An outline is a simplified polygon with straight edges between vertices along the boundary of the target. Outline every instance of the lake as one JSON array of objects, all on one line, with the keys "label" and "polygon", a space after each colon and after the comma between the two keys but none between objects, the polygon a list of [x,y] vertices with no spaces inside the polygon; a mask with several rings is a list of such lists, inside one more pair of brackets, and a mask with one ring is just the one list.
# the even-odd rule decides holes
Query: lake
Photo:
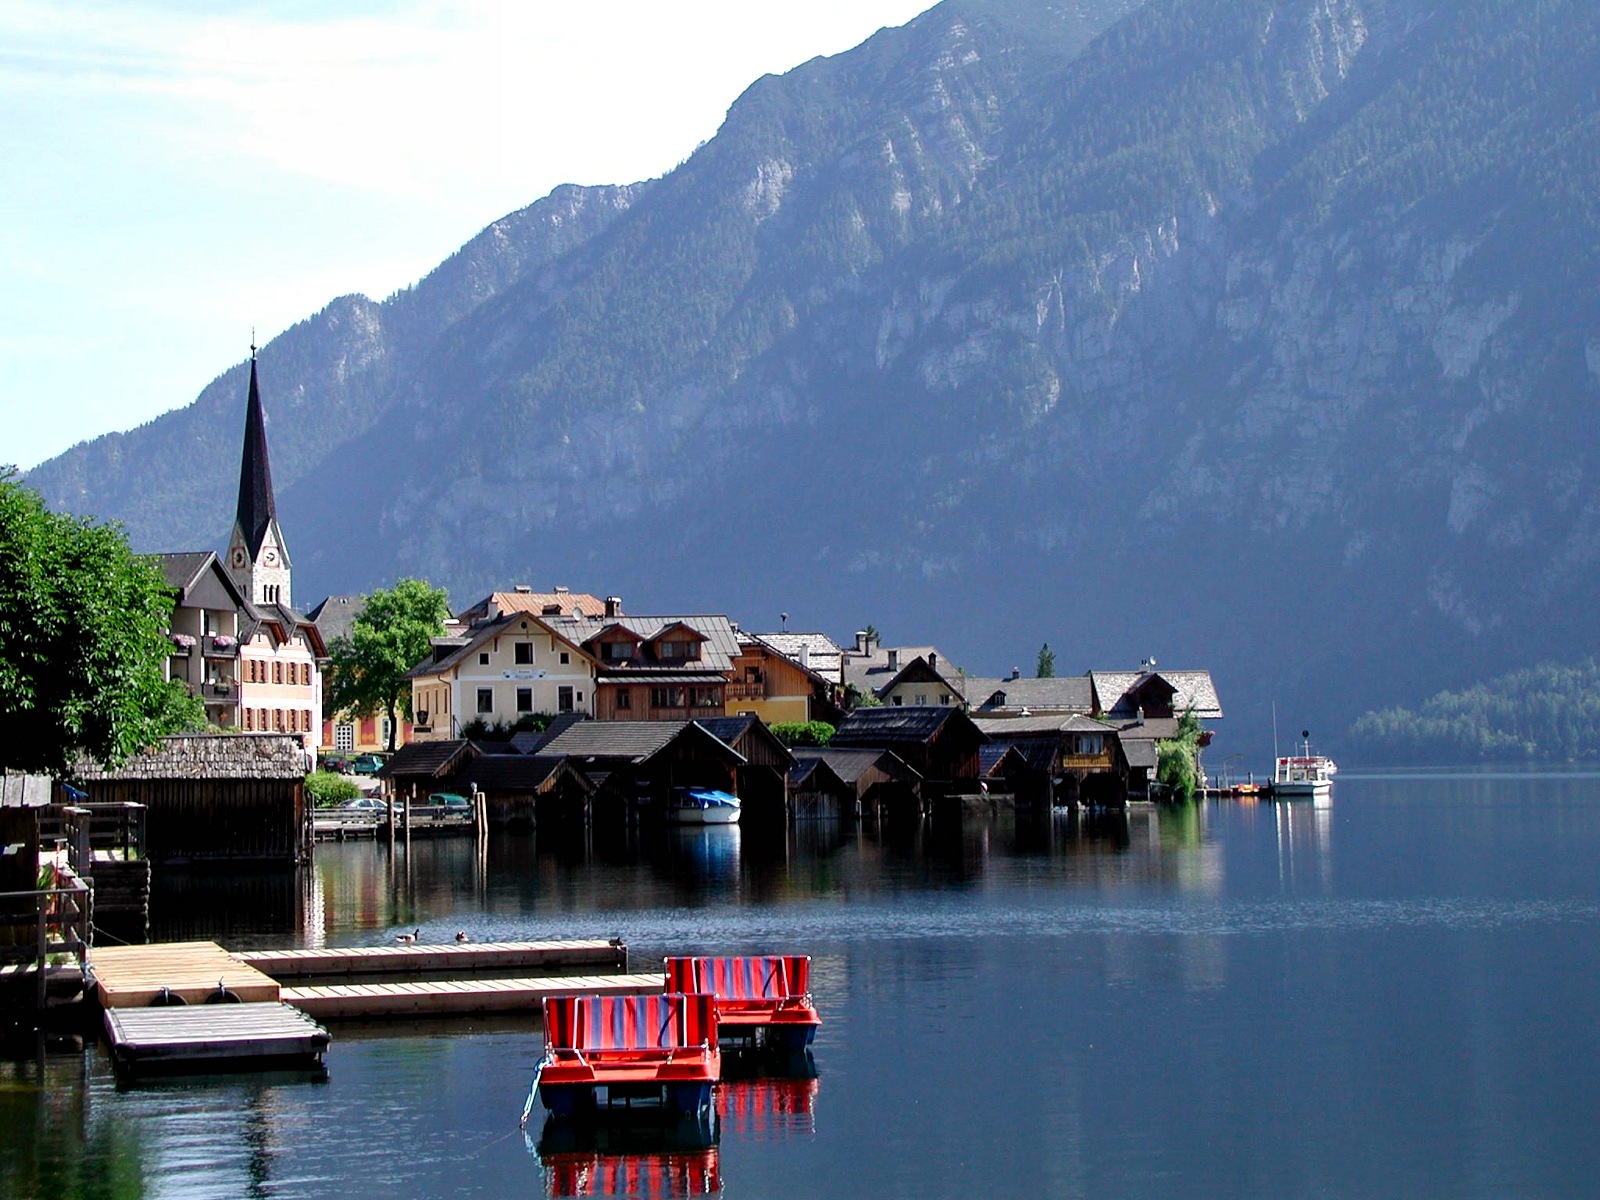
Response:
[{"label": "lake", "polygon": [[1095,821],[1064,815],[932,823],[898,831],[799,825],[772,837],[732,827],[549,845],[532,836],[496,839],[481,860],[471,839],[420,841],[395,858],[373,843],[320,844],[314,870],[228,880],[177,875],[156,896],[158,938],[215,937],[231,947],[389,943],[396,931],[421,926],[425,940],[621,935],[642,965],[668,952],[808,952],[824,1023],[814,1046],[815,1078],[749,1078],[723,1085],[710,1139],[625,1127],[578,1139],[535,1118],[525,1136],[516,1124],[543,1041],[532,1019],[334,1027],[325,1082],[245,1076],[118,1090],[101,1051],[58,1049],[0,1067],[0,1196],[25,1197],[724,1195],[731,1197],[1392,1197],[1572,1196],[1600,1191],[1600,776],[1585,773],[1342,775],[1327,807],[1216,802]]}]

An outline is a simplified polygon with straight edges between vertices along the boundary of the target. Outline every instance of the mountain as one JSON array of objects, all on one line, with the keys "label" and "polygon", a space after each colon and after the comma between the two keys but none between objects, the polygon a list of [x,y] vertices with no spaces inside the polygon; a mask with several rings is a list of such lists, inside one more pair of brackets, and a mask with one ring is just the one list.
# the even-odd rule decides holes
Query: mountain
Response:
[{"label": "mountain", "polygon": [[[1343,728],[1354,715],[1536,661],[1595,653],[1600,452],[1600,8],[1572,0],[947,0],[908,25],[750,86],[712,140],[665,178],[627,189],[566,188],[491,227],[415,288],[380,304],[346,297],[263,349],[262,362],[283,520],[296,555],[298,595],[352,590],[417,572],[467,597],[513,581],[567,582],[662,609],[714,608],[766,627],[782,612],[842,635],[870,620],[891,640],[938,640],[971,670],[995,674],[1051,642],[1065,670],[1127,666],[1145,655],[1214,669],[1235,733],[1264,744],[1270,699],[1292,724]],[[141,546],[216,544],[226,528],[243,381],[237,367],[186,409],[72,450],[28,476],[54,505],[124,519]]]}]

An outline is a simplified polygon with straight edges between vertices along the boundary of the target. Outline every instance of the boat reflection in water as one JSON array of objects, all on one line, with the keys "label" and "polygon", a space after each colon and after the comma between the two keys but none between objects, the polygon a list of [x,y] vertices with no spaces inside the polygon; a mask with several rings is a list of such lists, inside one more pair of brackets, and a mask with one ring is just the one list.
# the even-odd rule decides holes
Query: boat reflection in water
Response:
[{"label": "boat reflection in water", "polygon": [[673,1120],[652,1119],[639,1112],[577,1123],[549,1116],[536,1144],[529,1148],[539,1156],[547,1197],[603,1196],[665,1198],[721,1195],[718,1118],[710,1110],[699,1116]]},{"label": "boat reflection in water", "polygon": [[716,1091],[715,1106],[722,1126],[731,1136],[767,1139],[816,1134],[815,1104],[820,1085],[810,1049],[775,1059],[763,1050],[724,1051],[723,1078]]},{"label": "boat reflection in water", "polygon": [[650,1200],[721,1195],[720,1142],[724,1129],[733,1137],[772,1140],[816,1134],[815,1105],[820,1085],[810,1049],[780,1057],[754,1050],[725,1052],[712,1109],[695,1117],[673,1118],[660,1108],[601,1109],[581,1122],[549,1116],[535,1144],[527,1133],[529,1149],[539,1157],[547,1197],[644,1197]]}]

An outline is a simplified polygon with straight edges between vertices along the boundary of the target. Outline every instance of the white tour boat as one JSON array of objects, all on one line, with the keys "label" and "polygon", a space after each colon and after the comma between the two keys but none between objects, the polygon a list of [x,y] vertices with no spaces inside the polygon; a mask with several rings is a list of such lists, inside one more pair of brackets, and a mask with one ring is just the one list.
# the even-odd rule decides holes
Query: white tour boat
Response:
[{"label": "white tour boat", "polygon": [[1306,797],[1326,797],[1331,793],[1332,780],[1338,768],[1331,758],[1311,753],[1309,733],[1303,731],[1301,754],[1277,757],[1272,788],[1274,796],[1287,798]]}]

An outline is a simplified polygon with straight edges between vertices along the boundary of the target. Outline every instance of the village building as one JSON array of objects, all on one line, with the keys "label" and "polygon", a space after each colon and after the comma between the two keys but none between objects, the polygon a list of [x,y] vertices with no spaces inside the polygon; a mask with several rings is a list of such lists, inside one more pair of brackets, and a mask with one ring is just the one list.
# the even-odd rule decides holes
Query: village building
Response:
[{"label": "village building", "polygon": [[767,632],[751,635],[773,650],[837,688],[842,689],[845,681],[843,674],[844,650],[826,634],[813,632],[792,632],[786,630],[777,632]]},{"label": "village building", "polygon": [[496,591],[457,613],[454,619],[462,632],[481,623],[512,614],[551,616],[613,617],[621,614],[621,599],[615,596],[604,599],[585,593],[574,593],[566,586],[558,585],[548,592],[537,592],[529,585],[518,584],[510,591]]},{"label": "village building", "polygon": [[728,688],[733,676],[733,661],[740,654],[739,636],[725,615],[620,615],[597,617],[541,617],[539,621],[571,645],[582,649],[596,665],[591,713],[600,721],[678,721],[726,715]]},{"label": "village building", "polygon": [[[345,756],[383,752],[390,749],[390,722],[386,713],[362,716],[346,711],[335,713],[330,710],[328,693],[331,682],[325,672],[323,702],[324,712],[319,749],[319,753]],[[355,620],[365,608],[365,595],[327,596],[307,614],[316,625],[330,654],[337,639],[350,636]],[[407,744],[413,736],[411,723],[402,715],[393,743],[396,748]]]},{"label": "village building", "polygon": [[252,353],[236,518],[226,557],[218,567],[216,556],[204,551],[155,556],[176,599],[171,629],[174,651],[166,666],[169,677],[183,680],[206,703],[208,718],[219,727],[247,732],[292,734],[309,756],[320,740],[322,727],[322,665],[327,652],[317,625],[292,607],[292,563],[276,514],[256,361]]},{"label": "village building", "polygon": [[798,645],[798,661],[767,640],[767,636],[738,633],[738,653],[732,661],[732,675],[726,693],[726,708],[731,715],[756,717],[768,724],[819,720],[836,725],[843,716],[843,690],[835,680],[810,668],[810,649],[804,642]]},{"label": "village building", "polygon": [[980,748],[989,738],[958,706],[862,707],[851,712],[836,732],[828,748],[890,750],[923,778],[923,801],[930,803],[945,795],[976,788],[980,773]]},{"label": "village building", "polygon": [[595,714],[596,680],[600,665],[593,654],[552,622],[557,619],[514,610],[481,620],[460,636],[434,639],[431,654],[408,673],[412,691],[413,737],[418,741],[455,739],[476,723],[507,728],[536,714]]}]

